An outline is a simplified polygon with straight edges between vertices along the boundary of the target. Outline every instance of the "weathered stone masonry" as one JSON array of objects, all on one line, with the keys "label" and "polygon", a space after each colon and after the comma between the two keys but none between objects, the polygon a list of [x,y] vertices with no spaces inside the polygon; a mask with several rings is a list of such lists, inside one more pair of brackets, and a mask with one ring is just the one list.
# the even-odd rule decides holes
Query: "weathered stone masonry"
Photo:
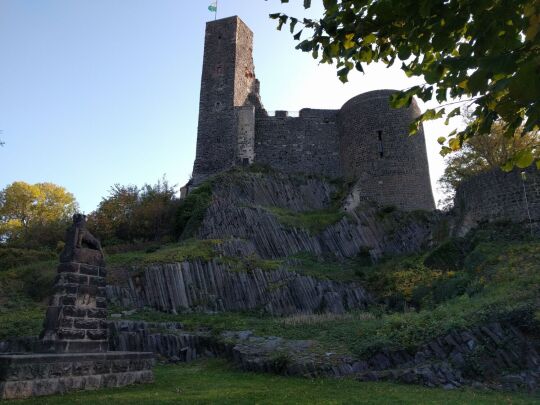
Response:
[{"label": "weathered stone masonry", "polygon": [[299,172],[358,180],[359,198],[405,209],[434,209],[423,130],[415,137],[408,137],[408,125],[420,112],[415,102],[409,108],[397,110],[389,108],[388,99],[393,90],[379,90],[362,94],[350,100],[339,110],[302,109],[297,117],[291,117],[284,111],[277,111],[274,117],[269,115],[260,101],[259,82],[255,77],[252,53],[253,45],[253,32],[236,16],[207,23],[202,76],[196,159],[193,172],[193,185],[199,184],[207,178],[233,166],[255,163],[265,164],[287,173]]},{"label": "weathered stone masonry", "polygon": [[488,222],[502,220],[524,223],[532,227],[533,232],[540,233],[540,171],[533,167],[523,170],[516,170],[506,173],[498,169],[478,175],[462,183],[456,191],[455,202],[455,210],[457,218],[456,233],[462,235],[467,232],[481,222]]}]

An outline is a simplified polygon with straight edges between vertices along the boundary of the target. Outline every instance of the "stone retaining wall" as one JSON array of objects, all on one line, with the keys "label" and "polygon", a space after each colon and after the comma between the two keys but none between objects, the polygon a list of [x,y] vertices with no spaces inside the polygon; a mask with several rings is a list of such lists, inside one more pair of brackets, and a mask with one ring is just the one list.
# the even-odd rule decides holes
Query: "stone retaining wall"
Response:
[{"label": "stone retaining wall", "polygon": [[40,354],[0,355],[0,399],[19,399],[37,396],[60,394],[75,390],[119,387],[137,383],[147,383],[153,381],[152,367],[154,363],[154,355],[150,353],[133,353],[116,352],[112,353]]},{"label": "stone retaining wall", "polygon": [[[489,222],[505,220],[522,223],[529,228],[529,215],[533,224],[533,228],[536,232],[540,232],[540,171],[533,166],[525,170],[515,170],[509,173],[505,173],[499,169],[480,174],[462,183],[457,189],[454,201],[454,211],[458,219],[456,229],[456,234],[463,235],[480,222]],[[523,180],[521,172],[526,174]]]}]

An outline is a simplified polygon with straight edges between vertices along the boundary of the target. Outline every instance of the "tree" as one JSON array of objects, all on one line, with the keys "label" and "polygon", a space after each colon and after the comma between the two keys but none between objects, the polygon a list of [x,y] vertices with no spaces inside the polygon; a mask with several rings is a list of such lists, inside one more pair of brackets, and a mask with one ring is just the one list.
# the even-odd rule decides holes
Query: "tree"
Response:
[{"label": "tree", "polygon": [[97,209],[90,214],[88,218],[88,225],[96,235],[105,245],[116,239],[125,240],[133,240],[130,229],[130,227],[139,198],[139,191],[138,187],[133,185],[123,186],[119,184],[115,184],[109,191],[109,196],[102,199]]},{"label": "tree", "polygon": [[439,180],[439,184],[446,197],[443,201],[443,206],[450,206],[457,187],[465,180],[479,173],[495,169],[506,165],[511,156],[518,156],[533,147],[535,160],[540,158],[540,150],[534,146],[540,144],[540,131],[524,133],[522,128],[518,129],[512,137],[505,136],[505,127],[503,123],[498,122],[493,125],[490,134],[481,134],[467,140],[459,151],[446,157],[446,167],[443,175]]},{"label": "tree", "polygon": [[26,247],[42,244],[54,245],[61,239],[65,226],[79,207],[73,195],[60,186],[50,183],[39,183],[32,185],[18,180],[9,185],[0,192],[0,240],[9,244],[19,244]]},{"label": "tree", "polygon": [[[394,94],[391,98],[391,105],[397,108],[410,105],[413,95],[424,101],[435,100],[443,106],[425,111],[411,126],[410,134],[416,133],[421,122],[446,117],[447,125],[449,119],[460,114],[459,106],[447,112],[446,107],[459,101],[474,104],[473,118],[463,130],[453,131],[446,137],[439,137],[443,155],[461,148],[469,139],[481,134],[488,134],[495,122],[503,121],[505,136],[512,138],[518,128],[523,128],[524,133],[539,130],[540,123],[540,2],[532,0],[323,0],[324,16],[318,20],[294,18],[280,12],[269,16],[278,20],[278,30],[288,23],[295,39],[300,41],[297,48],[312,55],[322,63],[336,63],[337,74],[344,83],[350,71],[354,69],[363,72],[364,65],[374,62],[383,62],[389,67],[401,60],[401,69],[409,76],[423,77],[425,83]],[[510,156],[504,168],[529,166],[535,161],[540,170],[540,161],[534,158],[534,149],[528,148],[518,155]],[[311,7],[311,0],[304,0],[305,9]],[[307,31],[309,37],[300,40]]]},{"label": "tree", "polygon": [[174,187],[169,185],[168,181],[164,177],[154,185],[145,184],[141,189],[134,185],[124,186],[116,184],[111,188],[108,197],[102,199],[97,209],[89,215],[88,225],[102,241],[106,246],[120,242],[133,242],[137,240],[147,241],[152,240],[159,240],[168,235],[172,234],[174,223],[174,216],[178,203]]}]

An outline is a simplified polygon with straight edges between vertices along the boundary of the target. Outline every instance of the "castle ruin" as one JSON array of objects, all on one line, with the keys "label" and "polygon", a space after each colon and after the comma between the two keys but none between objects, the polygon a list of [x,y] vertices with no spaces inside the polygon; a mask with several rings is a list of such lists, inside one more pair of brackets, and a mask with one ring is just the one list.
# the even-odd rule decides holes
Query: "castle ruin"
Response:
[{"label": "castle ruin", "polygon": [[377,90],[358,95],[347,102],[339,110],[303,108],[297,117],[289,116],[286,111],[278,111],[272,116],[264,108],[259,95],[260,82],[256,79],[253,58],[253,33],[238,16],[207,22],[206,28],[201,88],[196,157],[193,170],[192,184],[196,186],[211,176],[237,165],[264,164],[284,172],[322,175],[331,178],[344,178],[356,181],[360,200],[372,201],[382,206],[392,205],[405,210],[423,209],[432,211],[435,207],[431,187],[423,128],[413,138],[408,135],[409,124],[421,113],[414,100],[409,108],[393,109],[388,104],[389,96],[396,90]]}]

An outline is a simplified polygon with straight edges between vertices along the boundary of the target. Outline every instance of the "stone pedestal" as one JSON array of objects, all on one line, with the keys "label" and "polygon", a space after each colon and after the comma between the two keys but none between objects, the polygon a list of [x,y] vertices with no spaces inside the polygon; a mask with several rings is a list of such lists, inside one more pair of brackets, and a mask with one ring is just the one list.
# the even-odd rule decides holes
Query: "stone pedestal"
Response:
[{"label": "stone pedestal", "polygon": [[119,387],[139,383],[148,383],[153,381],[152,367],[154,363],[154,353],[118,352],[108,352],[106,353],[45,354],[22,354],[0,355],[0,399],[19,399],[37,396],[60,394],[76,390],[90,390],[104,388]]},{"label": "stone pedestal", "polygon": [[105,281],[106,271],[104,257],[100,243],[86,228],[84,215],[76,214],[73,218],[73,224],[66,233],[66,245],[60,256],[60,262],[53,292],[45,318],[44,327],[39,341],[35,343],[32,354],[9,354],[0,356],[0,399],[12,399],[63,393],[71,390],[94,389],[109,387],[118,387],[136,383],[145,383],[153,381],[152,367],[154,362],[154,353],[120,352],[108,352],[108,340],[107,309],[105,294]]}]

